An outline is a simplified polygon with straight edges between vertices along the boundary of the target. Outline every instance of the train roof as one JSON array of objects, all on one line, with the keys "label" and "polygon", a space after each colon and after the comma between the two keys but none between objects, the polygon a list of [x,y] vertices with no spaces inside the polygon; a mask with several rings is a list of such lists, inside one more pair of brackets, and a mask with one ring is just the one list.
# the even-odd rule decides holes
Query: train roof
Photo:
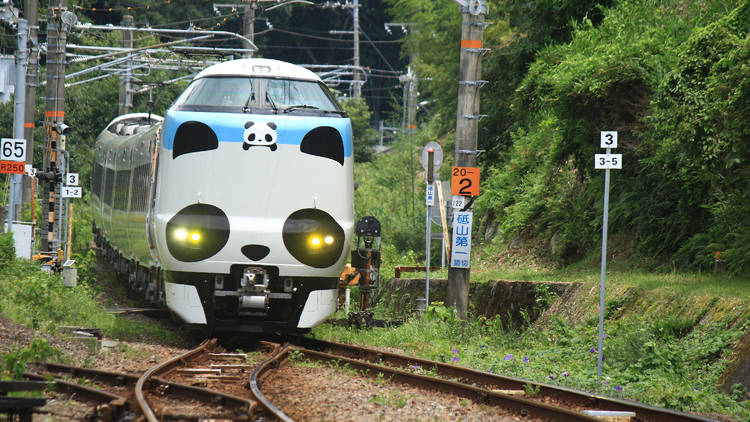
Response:
[{"label": "train roof", "polygon": [[270,59],[252,58],[227,61],[211,66],[198,73],[194,79],[197,79],[209,76],[247,76],[281,78],[315,81],[321,81],[321,79],[313,72],[303,67],[286,62]]}]

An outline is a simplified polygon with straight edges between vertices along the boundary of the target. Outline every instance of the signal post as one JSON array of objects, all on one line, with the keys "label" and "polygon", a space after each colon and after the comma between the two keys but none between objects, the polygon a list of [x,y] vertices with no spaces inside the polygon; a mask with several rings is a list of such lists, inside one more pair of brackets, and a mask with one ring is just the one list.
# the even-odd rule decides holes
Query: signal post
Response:
[{"label": "signal post", "polygon": [[59,190],[59,184],[64,167],[61,161],[65,148],[63,135],[65,110],[64,83],[66,64],[65,50],[66,44],[66,34],[63,27],[62,15],[66,10],[67,0],[52,0],[47,18],[48,31],[47,71],[45,93],[44,142],[43,173],[39,175],[42,187],[41,192],[43,199],[43,215],[40,227],[41,233],[40,252],[53,252],[61,246],[61,239],[59,238],[60,226],[57,222],[57,217],[64,212]]}]

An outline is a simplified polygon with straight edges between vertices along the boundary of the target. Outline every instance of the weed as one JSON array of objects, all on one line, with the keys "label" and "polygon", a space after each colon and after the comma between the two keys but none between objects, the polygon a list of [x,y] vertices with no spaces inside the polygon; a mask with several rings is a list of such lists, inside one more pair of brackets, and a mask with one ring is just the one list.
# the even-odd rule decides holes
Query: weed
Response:
[{"label": "weed", "polygon": [[47,341],[43,339],[35,338],[28,346],[13,351],[4,356],[4,372],[14,379],[21,379],[25,371],[28,364],[39,361],[45,361],[51,358],[59,360],[63,354],[60,350],[49,345]]},{"label": "weed", "polygon": [[390,407],[401,408],[405,407],[409,400],[417,396],[412,395],[407,397],[397,392],[384,392],[373,397],[368,400],[368,404],[369,403],[377,404],[384,407]]},{"label": "weed", "polygon": [[541,386],[537,384],[527,383],[525,384],[524,385],[524,390],[526,395],[531,396],[537,395],[540,391]]},{"label": "weed", "polygon": [[731,386],[730,396],[734,400],[738,402],[743,402],[741,401],[747,400],[747,387],[740,383],[736,383]]}]

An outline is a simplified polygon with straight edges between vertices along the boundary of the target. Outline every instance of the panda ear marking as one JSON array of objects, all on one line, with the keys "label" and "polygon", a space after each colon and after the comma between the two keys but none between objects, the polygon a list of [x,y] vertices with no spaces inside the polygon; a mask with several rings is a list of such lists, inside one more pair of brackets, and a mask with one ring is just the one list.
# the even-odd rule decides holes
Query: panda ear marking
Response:
[{"label": "panda ear marking", "polygon": [[267,124],[271,129],[275,130],[277,129],[277,125],[273,122],[268,122]]},{"label": "panda ear marking", "polygon": [[244,128],[246,129],[250,128],[253,124],[254,126],[254,122],[250,121],[249,120],[246,124],[245,122]]}]

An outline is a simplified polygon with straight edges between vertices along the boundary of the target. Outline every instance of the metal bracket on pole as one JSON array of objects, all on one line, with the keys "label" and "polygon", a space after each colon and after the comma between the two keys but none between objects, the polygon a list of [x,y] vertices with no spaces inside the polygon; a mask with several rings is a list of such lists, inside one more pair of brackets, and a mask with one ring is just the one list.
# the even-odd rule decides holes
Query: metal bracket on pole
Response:
[{"label": "metal bracket on pole", "polygon": [[477,80],[475,81],[459,81],[459,85],[465,85],[476,86],[481,89],[484,85],[488,83],[488,81],[486,80]]},{"label": "metal bracket on pole", "polygon": [[487,116],[486,114],[473,115],[467,114],[462,115],[463,118],[471,120],[476,120],[481,121],[484,117],[488,117]]},{"label": "metal bracket on pole", "polygon": [[487,54],[492,50],[489,48],[463,48],[460,50],[472,53],[476,53],[480,55],[481,57]]},{"label": "metal bracket on pole", "polygon": [[483,153],[487,151],[485,150],[474,150],[458,149],[460,150],[455,150],[456,153],[467,154],[472,155],[476,155],[477,157]]},{"label": "metal bracket on pole", "polygon": [[469,13],[475,16],[481,14],[487,14],[489,10],[485,0],[452,0],[461,7],[461,13]]}]

